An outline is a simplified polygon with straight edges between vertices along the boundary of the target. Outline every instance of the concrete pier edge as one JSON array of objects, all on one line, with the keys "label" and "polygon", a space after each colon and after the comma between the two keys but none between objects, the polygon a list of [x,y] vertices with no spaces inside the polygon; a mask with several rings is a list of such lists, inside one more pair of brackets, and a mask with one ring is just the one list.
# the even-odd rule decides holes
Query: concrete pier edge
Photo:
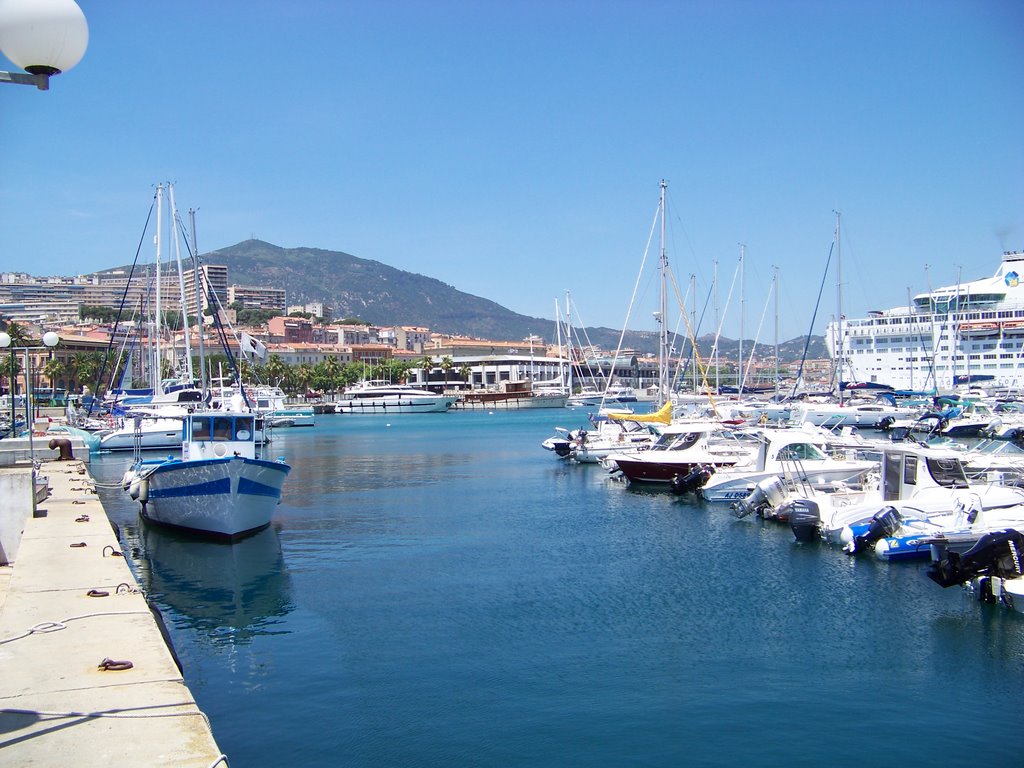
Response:
[{"label": "concrete pier edge", "polygon": [[158,624],[126,560],[83,461],[44,461],[38,473],[48,478],[49,493],[26,520],[14,563],[0,569],[0,765],[35,766],[177,766],[210,768],[228,763],[215,742],[209,722],[188,689]]}]

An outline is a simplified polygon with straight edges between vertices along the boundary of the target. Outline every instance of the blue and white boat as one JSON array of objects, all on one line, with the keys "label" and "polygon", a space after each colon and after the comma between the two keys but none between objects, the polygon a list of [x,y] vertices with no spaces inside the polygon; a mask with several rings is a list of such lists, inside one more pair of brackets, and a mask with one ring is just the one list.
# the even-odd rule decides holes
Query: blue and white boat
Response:
[{"label": "blue and white boat", "polygon": [[291,467],[282,460],[265,460],[256,457],[255,417],[251,414],[236,412],[207,412],[185,416],[182,420],[182,457],[139,461],[124,476],[123,485],[131,497],[141,503],[143,518],[153,523],[222,538],[235,539],[257,531],[267,526],[280,499],[283,485]]}]

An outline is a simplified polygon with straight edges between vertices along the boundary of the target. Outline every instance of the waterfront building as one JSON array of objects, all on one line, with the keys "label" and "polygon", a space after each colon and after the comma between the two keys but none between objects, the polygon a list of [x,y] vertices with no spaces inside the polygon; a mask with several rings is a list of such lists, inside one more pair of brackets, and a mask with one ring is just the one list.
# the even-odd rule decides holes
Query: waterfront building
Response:
[{"label": "waterfront building", "polygon": [[286,313],[286,294],[284,289],[269,287],[230,285],[227,290],[227,305],[241,304],[242,308],[264,310]]},{"label": "waterfront building", "polygon": [[342,366],[353,362],[352,349],[335,345],[299,342],[301,343],[271,343],[267,345],[267,356],[276,355],[283,363],[293,366],[306,365],[315,366],[331,358],[335,359]]},{"label": "waterfront building", "polygon": [[[213,290],[224,307],[231,303],[227,300],[228,292],[228,268],[222,265],[202,264],[200,268],[200,291],[202,299],[201,305],[205,315],[210,308],[209,291]],[[195,277],[193,269],[183,269],[183,276],[185,300],[188,314],[193,317],[197,315],[196,302]],[[179,297],[179,289],[177,285],[175,271],[175,283],[173,289],[173,297]],[[162,287],[162,294],[167,296],[167,289]]]},{"label": "waterfront building", "polygon": [[313,325],[310,321],[303,318],[279,316],[268,319],[267,328],[270,341],[282,343],[313,343]]}]

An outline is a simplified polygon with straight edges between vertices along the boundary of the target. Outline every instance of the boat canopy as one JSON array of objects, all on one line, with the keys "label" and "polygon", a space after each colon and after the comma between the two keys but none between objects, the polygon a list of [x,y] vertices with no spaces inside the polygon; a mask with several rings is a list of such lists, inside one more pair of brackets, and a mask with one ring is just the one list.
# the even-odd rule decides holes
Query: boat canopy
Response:
[{"label": "boat canopy", "polygon": [[626,420],[645,423],[653,423],[670,424],[672,419],[672,404],[669,400],[658,411],[648,414],[638,414],[623,412],[608,412],[608,418],[618,420]]}]

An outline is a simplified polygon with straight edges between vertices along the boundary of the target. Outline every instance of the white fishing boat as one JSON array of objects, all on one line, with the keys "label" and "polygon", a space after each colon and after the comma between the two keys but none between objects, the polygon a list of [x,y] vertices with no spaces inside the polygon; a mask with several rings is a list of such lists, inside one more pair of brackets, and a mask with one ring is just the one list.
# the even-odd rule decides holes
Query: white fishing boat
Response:
[{"label": "white fishing boat", "polygon": [[217,537],[235,539],[266,527],[279,500],[290,466],[281,460],[272,461],[256,458],[255,416],[247,413],[223,412],[188,415],[182,419],[182,453],[180,459],[138,461],[124,476],[123,485],[131,497],[141,503],[143,518],[154,523]]},{"label": "white fishing boat", "polygon": [[334,403],[336,413],[355,414],[381,414],[447,412],[457,400],[456,396],[442,395],[406,384],[393,384],[379,380],[369,380],[351,387]]}]

